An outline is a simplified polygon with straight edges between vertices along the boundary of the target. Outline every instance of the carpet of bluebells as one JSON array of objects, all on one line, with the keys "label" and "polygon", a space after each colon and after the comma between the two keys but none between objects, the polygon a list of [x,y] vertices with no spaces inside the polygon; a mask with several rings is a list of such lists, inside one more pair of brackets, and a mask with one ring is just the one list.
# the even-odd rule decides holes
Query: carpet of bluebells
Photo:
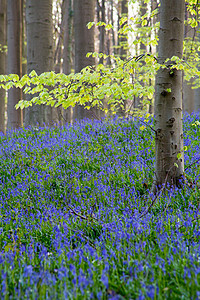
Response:
[{"label": "carpet of bluebells", "polygon": [[169,189],[155,200],[150,191],[154,174],[154,133],[148,125],[145,129],[141,122],[130,119],[116,119],[108,121],[92,121],[51,128],[27,128],[8,132],[6,136],[0,134],[0,299],[110,299],[114,300],[127,299],[200,299],[200,143],[200,119],[198,115],[186,115],[184,119],[184,136],[187,149],[185,153],[185,185],[180,189]]}]

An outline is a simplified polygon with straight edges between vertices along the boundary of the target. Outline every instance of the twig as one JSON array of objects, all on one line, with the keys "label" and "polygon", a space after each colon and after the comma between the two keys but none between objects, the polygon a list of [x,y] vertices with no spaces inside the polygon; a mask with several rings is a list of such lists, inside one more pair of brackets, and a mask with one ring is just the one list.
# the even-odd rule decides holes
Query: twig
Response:
[{"label": "twig", "polygon": [[[69,229],[75,233],[79,233],[85,240],[87,240],[91,247],[93,247],[96,251],[96,246],[95,245],[91,240],[90,238],[85,235],[80,231],[79,230],[75,230],[69,227]],[[79,238],[80,240],[80,237],[76,237]]]},{"label": "twig", "polygon": [[[68,207],[71,211],[72,213],[84,220],[88,220],[89,218],[82,215],[76,212],[72,207],[68,206]],[[94,217],[92,215],[92,219],[94,219],[95,221],[99,221]]]},{"label": "twig", "polygon": [[186,170],[192,166],[193,165],[200,161],[200,158],[198,159],[191,164],[184,169]]},{"label": "twig", "polygon": [[140,218],[141,218],[147,214],[158,198],[160,196],[161,196],[164,189],[166,185],[168,176],[171,169],[171,167],[167,174],[165,180],[165,181],[162,187],[158,192],[153,200],[149,206],[139,217]]},{"label": "twig", "polygon": [[[199,217],[192,219],[192,222],[196,221],[200,219],[200,215]],[[177,228],[180,229],[186,225],[182,225]]]},{"label": "twig", "polygon": [[139,118],[140,117],[135,116],[133,116],[145,125],[149,127],[155,134],[157,133],[155,129],[147,123]]}]

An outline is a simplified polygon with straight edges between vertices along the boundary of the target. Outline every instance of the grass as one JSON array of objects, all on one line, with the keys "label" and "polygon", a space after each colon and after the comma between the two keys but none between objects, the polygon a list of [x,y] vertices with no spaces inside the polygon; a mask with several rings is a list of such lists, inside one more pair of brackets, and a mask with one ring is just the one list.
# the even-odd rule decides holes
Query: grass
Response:
[{"label": "grass", "polygon": [[11,131],[6,136],[0,135],[0,299],[184,299],[200,299],[200,254],[199,207],[200,191],[198,187],[200,172],[199,163],[200,131],[198,114],[184,117],[184,130],[185,144],[188,148],[185,154],[187,184],[181,189],[170,190],[160,197],[144,217],[139,218],[152,201],[150,190],[153,178],[154,152],[154,142],[153,135],[149,128],[141,131],[139,122],[117,119],[105,122],[88,122],[56,128],[30,128]]}]

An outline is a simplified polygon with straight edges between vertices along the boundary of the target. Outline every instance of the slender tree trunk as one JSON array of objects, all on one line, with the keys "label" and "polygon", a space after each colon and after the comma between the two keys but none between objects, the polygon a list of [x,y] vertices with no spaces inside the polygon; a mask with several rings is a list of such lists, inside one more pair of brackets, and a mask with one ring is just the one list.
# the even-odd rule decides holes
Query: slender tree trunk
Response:
[{"label": "slender tree trunk", "polygon": [[[126,60],[127,58],[128,37],[127,33],[123,34],[118,36],[119,41],[118,43],[121,47],[119,49],[119,54],[121,59]],[[124,17],[128,17],[128,0],[120,0],[120,7],[121,5],[120,14],[120,18]],[[126,22],[120,27],[123,28],[126,24],[127,26],[127,22]]]},{"label": "slender tree trunk", "polygon": [[[63,15],[64,21],[64,38],[63,47],[64,45],[63,54],[63,72],[66,74],[70,74],[72,71],[72,64],[73,66],[72,59],[72,48],[73,28],[73,1],[71,0],[64,0],[64,17]],[[69,108],[63,111],[63,117],[65,122],[67,122],[72,123],[73,113],[72,107],[69,107]]]},{"label": "slender tree trunk", "polygon": [[195,88],[194,95],[194,111],[196,112],[200,112],[200,88],[196,89]]},{"label": "slender tree trunk", "polygon": [[[22,35],[21,0],[8,0],[7,3],[7,43],[8,47],[7,74],[18,74],[21,78],[22,72]],[[8,115],[7,127],[8,129],[15,128],[22,126],[22,112],[20,109],[16,110],[15,106],[21,98],[21,90],[17,88],[13,88],[8,91],[7,117]]]},{"label": "slender tree trunk", "polygon": [[[182,117],[182,71],[171,69],[169,61],[168,63],[168,68],[164,69],[160,68],[157,73],[156,78],[155,109],[155,130],[156,134],[155,141],[156,160],[155,167],[155,181],[153,190],[166,182],[173,185],[178,185],[184,171],[183,142]],[[159,34],[158,57],[158,62],[164,64],[166,59],[175,56],[182,57],[184,32],[184,22],[185,0],[161,0],[160,13],[160,27]],[[183,154],[181,158],[177,160],[177,154],[179,153]]]},{"label": "slender tree trunk", "polygon": [[195,109],[194,106],[195,103],[194,102],[195,91],[196,90],[192,89],[192,85],[193,79],[192,79],[188,82],[184,80],[183,83],[183,111],[188,113],[191,114],[194,110]]},{"label": "slender tree trunk", "polygon": [[[47,72],[53,70],[53,35],[52,12],[52,0],[27,0],[26,7],[26,14],[27,36],[27,70],[28,74],[34,69],[39,76],[42,72]],[[39,125],[41,126],[45,124],[49,125],[55,123],[56,117],[55,109],[48,106],[43,105],[39,106],[35,105],[25,110],[25,126],[31,125],[35,126]],[[28,95],[27,98],[29,100],[34,96],[32,95]]]},{"label": "slender tree trunk", "polygon": [[[27,49],[26,30],[26,22],[25,18],[26,4],[26,0],[20,0],[22,1],[21,5],[22,17],[22,76],[26,74],[27,72]],[[26,96],[22,89],[22,99],[26,99]],[[23,117],[23,121],[25,118],[25,110],[22,111]]]},{"label": "slender tree trunk", "polygon": [[[94,21],[94,0],[74,0],[74,18],[75,40],[75,72],[80,72],[82,68],[83,68],[89,65],[91,66],[95,64],[95,60],[91,55],[88,59],[85,55],[89,52],[94,52],[94,28],[88,29],[87,26],[88,23]],[[96,110],[92,108],[92,109],[88,110],[84,109],[84,107],[78,104],[74,109],[74,118],[78,120],[86,118],[95,118],[96,114]]]},{"label": "slender tree trunk", "polygon": [[[189,82],[184,80],[183,81],[183,111],[185,112],[192,113],[194,110],[194,93],[195,95],[194,89],[192,89],[193,80],[192,78]],[[184,38],[188,38],[193,39],[195,36],[195,29],[193,28],[188,24],[184,26]],[[190,12],[189,14],[187,7],[187,3],[185,6],[185,20],[187,21],[190,16]],[[185,59],[186,61],[187,59],[187,55]]]},{"label": "slender tree trunk", "polygon": [[[119,55],[122,60],[126,60],[127,58],[128,53],[127,49],[128,45],[128,36],[125,32],[124,34],[118,34],[118,43],[120,47],[119,50]],[[119,0],[120,14],[119,16],[121,20],[122,17],[128,17],[128,0]],[[121,117],[125,117],[126,111],[126,103],[124,100],[123,103],[120,104],[117,114]],[[123,28],[126,24],[127,26],[127,22],[126,22],[122,24],[121,28]]]},{"label": "slender tree trunk", "polygon": [[[157,0],[151,0],[151,12],[153,12],[158,6]],[[154,113],[154,102],[153,102],[154,100],[152,99],[150,104],[149,105],[149,113],[152,114]],[[158,23],[158,15],[157,15],[152,18],[151,19],[151,26],[154,27],[156,23],[157,21]],[[155,47],[150,46],[150,50],[149,50],[152,55],[156,55],[155,54],[157,51],[157,46]],[[156,34],[157,36],[157,31],[155,31],[155,28],[151,33],[153,40],[155,37]],[[150,78],[150,85],[152,85],[152,81]]]},{"label": "slender tree trunk", "polygon": [[[200,88],[196,89],[194,91],[194,111],[196,112],[200,112]],[[200,35],[199,30],[198,31],[197,38],[198,41],[200,41]],[[200,25],[199,24],[199,28],[197,28],[200,29]],[[199,55],[200,57],[200,53],[199,51]]]},{"label": "slender tree trunk", "polygon": [[66,2],[69,0],[64,0],[62,1],[61,10],[61,22],[59,22],[59,20],[57,25],[60,29],[59,30],[58,40],[57,43],[55,47],[54,60],[54,70],[57,74],[58,73],[62,72],[63,67],[62,62],[63,54],[63,46],[65,27],[65,10]]},{"label": "slender tree trunk", "polygon": [[[6,44],[6,1],[4,0],[0,0],[0,45],[1,49],[0,54],[0,74],[5,74],[6,70],[5,71],[6,59],[6,52],[5,48]],[[5,91],[4,89],[0,89],[0,132],[5,132]]]},{"label": "slender tree trunk", "polygon": [[[97,20],[98,22],[102,22],[106,23],[105,10],[105,0],[102,0],[100,4],[100,2],[101,1],[97,0]],[[105,28],[104,26],[100,26],[99,29],[99,53],[105,53]],[[102,64],[103,64],[103,58],[100,58],[99,63]]]},{"label": "slender tree trunk", "polygon": [[[147,4],[144,0],[140,0],[139,7],[139,13],[141,17],[144,16],[147,12]],[[141,98],[137,96],[135,96],[134,99],[134,108],[141,110],[143,110],[143,97]],[[139,51],[138,55],[143,54],[145,54],[147,52],[147,48],[144,42],[140,42],[139,46],[138,44]],[[143,38],[144,40],[144,36],[142,35],[142,37],[140,33],[138,38]],[[136,75],[137,77],[141,75],[141,74],[136,73]],[[139,62],[139,64],[143,64],[145,63]],[[139,83],[143,84],[142,82]]]}]

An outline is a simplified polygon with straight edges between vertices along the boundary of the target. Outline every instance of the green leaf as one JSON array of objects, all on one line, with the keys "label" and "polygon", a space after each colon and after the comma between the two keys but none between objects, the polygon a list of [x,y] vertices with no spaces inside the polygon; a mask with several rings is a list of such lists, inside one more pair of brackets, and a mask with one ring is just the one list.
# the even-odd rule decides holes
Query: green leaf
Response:
[{"label": "green leaf", "polygon": [[141,25],[144,26],[148,25],[147,24],[147,20],[145,19],[143,20]]},{"label": "green leaf", "polygon": [[112,24],[107,24],[105,27],[106,30],[109,30],[113,28]]},{"label": "green leaf", "polygon": [[187,151],[188,147],[186,146],[184,146],[183,149],[185,151]]},{"label": "green leaf", "polygon": [[182,154],[180,153],[178,153],[177,156],[178,159],[181,159],[182,158]]},{"label": "green leaf", "polygon": [[89,22],[87,25],[88,29],[92,29],[90,28],[96,23],[94,22]]},{"label": "green leaf", "polygon": [[35,70],[31,71],[32,72],[28,75],[31,77],[37,76],[37,74]]}]

